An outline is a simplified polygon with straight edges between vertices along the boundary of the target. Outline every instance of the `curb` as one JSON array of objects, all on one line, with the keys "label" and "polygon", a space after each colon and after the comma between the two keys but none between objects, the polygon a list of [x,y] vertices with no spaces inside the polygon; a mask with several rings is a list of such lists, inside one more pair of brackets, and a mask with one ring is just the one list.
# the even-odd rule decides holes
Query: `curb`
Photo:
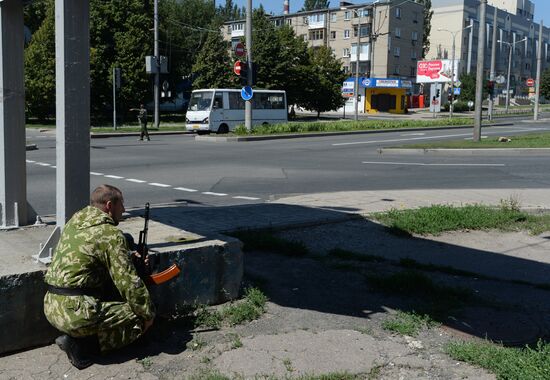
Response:
[{"label": "curb", "polygon": [[[424,127],[422,128],[400,128],[390,129],[370,130],[348,131],[299,133],[287,134],[261,135],[262,136],[232,136],[228,137],[216,136],[205,136],[199,135],[195,136],[195,141],[216,142],[239,142],[258,141],[301,138],[318,137],[325,137],[347,135],[358,135],[376,133],[407,132],[418,131],[427,131],[448,129],[452,130],[454,129],[473,128],[473,125],[458,125],[456,126]],[[483,125],[484,128],[502,126],[512,126],[514,123],[495,123],[493,124]]]},{"label": "curb", "polygon": [[488,148],[466,149],[445,149],[443,148],[439,149],[435,148],[431,149],[422,148],[418,149],[383,148],[376,150],[380,154],[407,155],[451,155],[462,156],[466,155],[475,156],[493,156],[495,153],[509,156],[512,155],[550,155],[550,148]]}]

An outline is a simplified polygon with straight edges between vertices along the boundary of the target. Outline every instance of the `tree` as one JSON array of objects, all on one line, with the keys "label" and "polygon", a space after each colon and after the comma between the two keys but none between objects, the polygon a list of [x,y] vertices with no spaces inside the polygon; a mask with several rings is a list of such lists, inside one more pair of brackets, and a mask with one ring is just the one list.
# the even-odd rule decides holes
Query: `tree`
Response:
[{"label": "tree", "polygon": [[41,25],[33,36],[24,54],[25,78],[25,95],[26,111],[28,116],[33,116],[43,120],[55,114],[55,43],[54,39],[55,27],[54,0],[48,0],[46,15]]},{"label": "tree", "polygon": [[287,104],[301,104],[305,96],[305,90],[307,83],[307,68],[309,64],[307,52],[307,44],[301,39],[297,37],[290,26],[284,26],[277,29],[262,9],[256,9],[253,16],[253,55],[257,69],[257,87],[269,89],[283,89],[287,91]]},{"label": "tree", "polygon": [[236,76],[232,72],[232,66],[228,52],[229,46],[227,42],[223,40],[223,37],[218,27],[218,31],[209,33],[205,43],[196,58],[195,64],[193,65],[192,70],[196,77],[193,83],[194,88],[229,88],[235,86],[236,82]]},{"label": "tree", "polygon": [[218,13],[221,17],[224,22],[226,21],[237,20],[245,17],[246,12],[246,8],[244,6],[240,8],[235,4],[234,5],[232,0],[226,0],[225,6],[218,6]]},{"label": "tree", "polygon": [[540,95],[544,97],[546,100],[550,100],[550,67],[543,72],[541,76],[540,89]]},{"label": "tree", "polygon": [[461,88],[461,93],[459,97],[459,100],[467,102],[468,101],[475,101],[476,83],[476,79],[475,74],[463,74],[460,76]]},{"label": "tree", "polygon": [[416,0],[416,2],[422,4],[424,7],[423,20],[424,18],[424,27],[422,43],[423,43],[422,58],[425,58],[428,52],[430,47],[430,43],[429,38],[431,30],[431,20],[433,15],[432,4],[431,0]]},{"label": "tree", "polygon": [[305,108],[317,111],[317,118],[323,112],[334,110],[340,107],[345,103],[341,93],[341,86],[346,77],[342,67],[342,63],[339,59],[335,58],[330,49],[324,46],[315,48],[309,48],[310,72],[307,89],[308,95],[304,103]]},{"label": "tree", "polygon": [[324,9],[329,8],[330,1],[324,0],[305,0],[304,5],[301,11],[309,11],[319,9]]}]

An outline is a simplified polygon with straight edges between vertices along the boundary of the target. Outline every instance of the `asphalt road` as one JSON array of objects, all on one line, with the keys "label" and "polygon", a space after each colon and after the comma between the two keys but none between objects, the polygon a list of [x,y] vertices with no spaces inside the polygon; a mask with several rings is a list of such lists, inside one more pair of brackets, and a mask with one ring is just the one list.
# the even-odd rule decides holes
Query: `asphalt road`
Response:
[{"label": "asphalt road", "polygon": [[[154,136],[152,142],[138,142],[135,137],[122,137],[91,140],[91,188],[103,183],[110,183],[124,190],[127,207],[139,207],[148,201],[155,204],[185,201],[192,205],[231,205],[269,201],[290,195],[323,192],[395,189],[454,188],[550,188],[550,155],[530,156],[508,156],[504,154],[484,157],[460,156],[408,156],[377,154],[377,148],[446,139],[471,139],[472,129],[449,130],[398,132],[231,143],[198,142],[190,135]],[[40,215],[55,214],[55,132],[42,132],[27,129],[27,141],[38,145],[38,151],[27,151],[28,200]],[[550,123],[533,123],[517,122],[512,126],[483,128],[483,136],[502,136],[550,130]]]}]

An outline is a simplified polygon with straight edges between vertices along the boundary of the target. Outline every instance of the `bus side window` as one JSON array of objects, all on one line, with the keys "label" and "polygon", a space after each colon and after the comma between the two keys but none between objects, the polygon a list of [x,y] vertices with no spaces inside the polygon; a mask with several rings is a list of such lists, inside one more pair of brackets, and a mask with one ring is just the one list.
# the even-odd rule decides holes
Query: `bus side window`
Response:
[{"label": "bus side window", "polygon": [[224,108],[223,103],[223,94],[221,93],[216,93],[215,96],[213,106],[214,109],[222,109]]}]

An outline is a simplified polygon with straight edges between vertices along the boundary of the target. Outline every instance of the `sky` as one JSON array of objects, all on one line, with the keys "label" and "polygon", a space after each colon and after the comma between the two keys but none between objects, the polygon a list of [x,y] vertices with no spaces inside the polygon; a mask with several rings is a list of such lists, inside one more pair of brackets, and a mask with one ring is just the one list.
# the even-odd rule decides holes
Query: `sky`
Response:
[{"label": "sky", "polygon": [[[535,8],[535,15],[534,19],[538,23],[542,17],[545,25],[550,25],[550,0],[534,0]],[[267,11],[276,14],[282,14],[283,10],[283,0],[252,0],[253,7],[257,7],[261,3]],[[290,0],[290,12],[296,12],[302,8],[304,0]],[[241,6],[245,6],[247,2],[246,0],[234,0],[234,4]],[[331,7],[337,7],[340,1],[341,0],[331,0],[330,3]],[[354,2],[358,4],[372,2],[369,0],[361,0],[353,1],[353,0],[349,2]],[[216,0],[216,4],[225,4],[225,0]]]}]

